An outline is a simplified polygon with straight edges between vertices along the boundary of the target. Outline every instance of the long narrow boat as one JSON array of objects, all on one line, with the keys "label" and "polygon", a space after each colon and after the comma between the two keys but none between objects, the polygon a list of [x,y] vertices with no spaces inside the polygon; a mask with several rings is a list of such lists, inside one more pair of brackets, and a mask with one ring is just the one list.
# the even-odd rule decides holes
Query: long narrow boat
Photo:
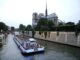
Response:
[{"label": "long narrow boat", "polygon": [[40,52],[44,52],[44,47],[37,43],[35,39],[31,38],[30,38],[26,41],[21,41],[19,38],[15,37],[14,36],[14,40],[17,45],[21,51],[21,53],[31,53]]}]

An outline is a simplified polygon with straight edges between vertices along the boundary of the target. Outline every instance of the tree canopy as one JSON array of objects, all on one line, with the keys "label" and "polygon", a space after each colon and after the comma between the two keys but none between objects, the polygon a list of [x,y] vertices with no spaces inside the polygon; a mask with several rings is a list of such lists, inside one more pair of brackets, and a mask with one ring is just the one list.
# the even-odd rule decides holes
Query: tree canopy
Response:
[{"label": "tree canopy", "polygon": [[68,22],[64,25],[71,26],[76,24],[73,22]]},{"label": "tree canopy", "polygon": [[29,25],[24,29],[27,31],[32,31],[32,27],[33,26]]},{"label": "tree canopy", "polygon": [[5,23],[1,22],[0,23],[0,33],[2,29],[2,31],[7,31],[8,29],[8,27]]},{"label": "tree canopy", "polygon": [[21,24],[19,26],[19,30],[22,31],[26,30],[25,29],[25,25]]},{"label": "tree canopy", "polygon": [[39,30],[37,31],[41,30],[43,31],[50,30],[51,30],[51,27],[55,25],[54,24],[53,21],[49,20],[45,19],[47,18],[42,18],[40,19],[39,20],[39,21],[36,27],[35,26],[35,30]]},{"label": "tree canopy", "polygon": [[16,30],[15,29],[12,25],[11,30],[12,31]]}]

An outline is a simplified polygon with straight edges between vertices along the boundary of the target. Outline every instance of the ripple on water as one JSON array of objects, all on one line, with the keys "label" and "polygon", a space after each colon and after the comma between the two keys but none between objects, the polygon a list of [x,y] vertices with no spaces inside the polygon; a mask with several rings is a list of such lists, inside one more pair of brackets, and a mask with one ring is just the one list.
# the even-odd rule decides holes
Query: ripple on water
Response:
[{"label": "ripple on water", "polygon": [[22,55],[20,51],[17,46],[13,40],[13,35],[10,34],[7,39],[7,43],[5,47],[4,45],[1,49],[0,47],[0,60],[80,60],[80,48],[70,46],[59,44],[46,41],[38,40],[38,42],[42,45],[46,47],[45,52],[46,53],[37,54],[26,56]]}]

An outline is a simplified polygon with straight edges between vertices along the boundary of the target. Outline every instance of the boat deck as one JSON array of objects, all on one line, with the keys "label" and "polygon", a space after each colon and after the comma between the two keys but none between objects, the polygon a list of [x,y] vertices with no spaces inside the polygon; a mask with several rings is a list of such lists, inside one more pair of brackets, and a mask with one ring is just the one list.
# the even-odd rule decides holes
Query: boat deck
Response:
[{"label": "boat deck", "polygon": [[18,46],[19,46],[20,50],[28,53],[30,52],[31,53],[39,52],[44,51],[44,47],[39,44],[35,41],[31,40],[32,41],[28,40],[31,39],[29,37],[25,37],[25,38],[21,36],[16,36],[15,38],[17,39],[15,41]]}]

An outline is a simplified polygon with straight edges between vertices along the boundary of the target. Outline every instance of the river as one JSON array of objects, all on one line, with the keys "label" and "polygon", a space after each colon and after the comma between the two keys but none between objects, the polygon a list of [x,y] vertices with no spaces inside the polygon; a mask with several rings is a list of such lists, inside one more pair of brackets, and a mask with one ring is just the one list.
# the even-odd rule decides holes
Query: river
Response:
[{"label": "river", "polygon": [[36,39],[38,42],[39,43],[45,47],[45,51],[46,52],[32,55],[27,56],[29,55],[25,56],[27,55],[22,55],[19,49],[15,43],[13,39],[13,35],[11,34],[9,34],[6,40],[6,45],[5,45],[1,48],[0,49],[0,60],[80,60],[80,48],[66,45],[64,45],[56,43],[50,42],[43,40]]}]

